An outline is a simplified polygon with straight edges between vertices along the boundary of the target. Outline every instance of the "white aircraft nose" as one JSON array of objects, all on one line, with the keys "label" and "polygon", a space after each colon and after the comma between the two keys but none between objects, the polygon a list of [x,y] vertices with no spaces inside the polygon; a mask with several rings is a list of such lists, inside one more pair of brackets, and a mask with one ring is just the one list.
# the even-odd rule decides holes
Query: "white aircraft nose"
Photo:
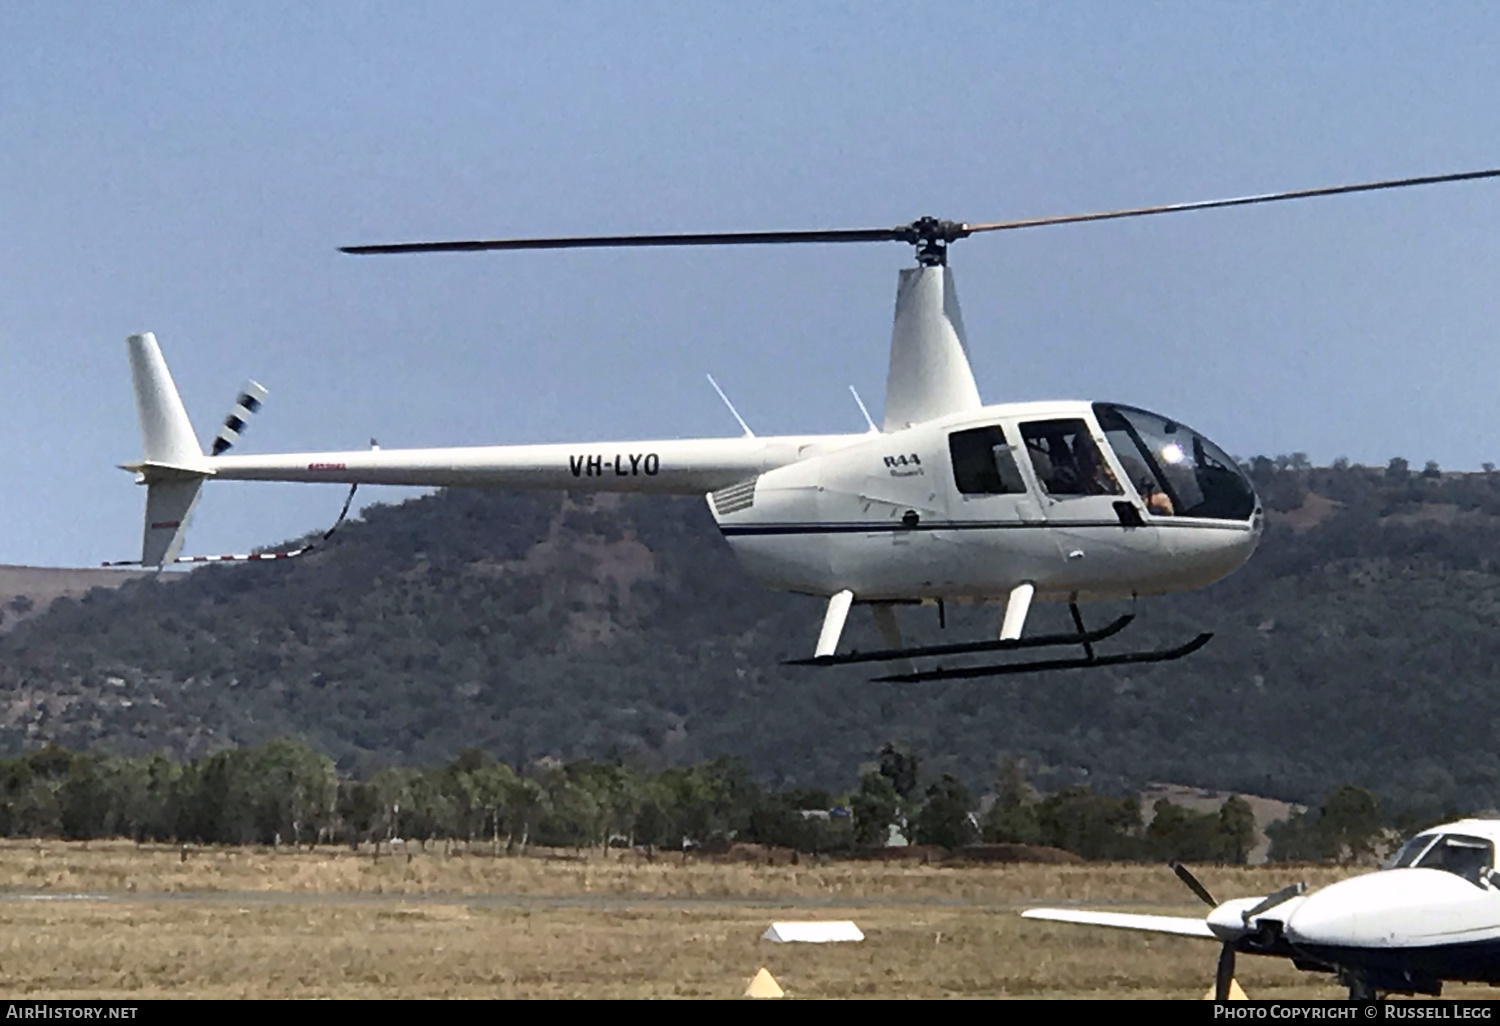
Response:
[{"label": "white aircraft nose", "polygon": [[1173,589],[1205,586],[1234,572],[1246,563],[1257,547],[1259,536],[1251,530],[1234,528],[1215,530],[1165,530],[1162,535],[1164,551],[1172,557]]},{"label": "white aircraft nose", "polygon": [[1361,908],[1339,895],[1330,895],[1326,889],[1308,897],[1285,921],[1284,935],[1289,942],[1296,944],[1343,947],[1359,943],[1363,940],[1360,921]]},{"label": "white aircraft nose", "polygon": [[1500,895],[1483,889],[1455,874],[1433,869],[1402,869],[1369,874],[1336,883],[1306,897],[1285,920],[1284,936],[1291,944],[1312,947],[1393,947],[1461,940],[1471,930],[1493,924],[1500,905]]}]

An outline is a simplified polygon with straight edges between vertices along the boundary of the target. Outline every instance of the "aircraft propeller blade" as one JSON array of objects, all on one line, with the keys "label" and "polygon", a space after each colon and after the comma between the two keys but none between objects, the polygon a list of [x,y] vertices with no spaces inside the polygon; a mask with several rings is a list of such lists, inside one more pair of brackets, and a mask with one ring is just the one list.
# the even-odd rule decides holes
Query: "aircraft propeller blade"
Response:
[{"label": "aircraft propeller blade", "polygon": [[340,250],[351,255],[629,247],[662,247],[715,245],[900,242],[937,250],[954,241],[977,233],[1120,219],[1161,214],[1223,208],[1500,177],[1500,168],[1385,180],[1211,200],[981,223],[957,222],[926,216],[904,225],[867,228],[546,237],[442,241],[348,246]]},{"label": "aircraft propeller blade", "polygon": [[1204,902],[1211,907],[1217,907],[1218,903],[1211,894],[1182,863],[1174,860],[1168,864],[1172,870],[1185,885]]},{"label": "aircraft propeller blade", "polygon": [[1251,920],[1267,911],[1300,894],[1305,890],[1305,884],[1300,882],[1283,888],[1266,896],[1263,900],[1243,913],[1242,919],[1246,926],[1250,925]]},{"label": "aircraft propeller blade", "polygon": [[[1235,944],[1231,941],[1222,944],[1216,968],[1213,996],[1216,1001],[1228,1000],[1233,979],[1235,964]],[[1168,863],[1175,875],[1207,905],[1217,908],[1218,902],[1201,882],[1180,862],[1174,860]]]},{"label": "aircraft propeller blade", "polygon": [[1214,1000],[1219,1001],[1228,1001],[1235,968],[1235,949],[1233,943],[1226,943],[1222,945],[1215,973]]}]

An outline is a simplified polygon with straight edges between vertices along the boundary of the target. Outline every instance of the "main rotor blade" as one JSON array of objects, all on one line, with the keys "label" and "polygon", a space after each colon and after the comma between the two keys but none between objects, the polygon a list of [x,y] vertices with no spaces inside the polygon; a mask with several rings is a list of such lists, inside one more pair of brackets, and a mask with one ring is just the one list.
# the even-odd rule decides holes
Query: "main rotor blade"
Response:
[{"label": "main rotor blade", "polygon": [[596,248],[623,247],[707,246],[712,245],[905,241],[911,230],[908,225],[889,228],[752,232],[729,232],[528,238],[385,244],[342,247],[341,252],[352,254],[383,254]]},{"label": "main rotor blade", "polygon": [[1251,196],[1098,212],[972,224],[922,217],[909,224],[876,228],[583,236],[444,241],[365,245],[341,247],[341,252],[352,254],[385,254],[634,247],[660,247],[823,243],[905,242],[940,254],[942,246],[976,233],[1146,216],[1157,214],[1260,204],[1288,200],[1500,177],[1499,168],[1486,170],[1326,187]]},{"label": "main rotor blade", "polygon": [[1243,197],[1125,209],[1121,210],[962,225],[967,234],[1025,228],[1137,217],[1168,213],[1260,204],[1280,201],[1374,191],[1413,186],[1454,182],[1500,177],[1500,168],[1477,171],[1391,180],[1299,190]]}]

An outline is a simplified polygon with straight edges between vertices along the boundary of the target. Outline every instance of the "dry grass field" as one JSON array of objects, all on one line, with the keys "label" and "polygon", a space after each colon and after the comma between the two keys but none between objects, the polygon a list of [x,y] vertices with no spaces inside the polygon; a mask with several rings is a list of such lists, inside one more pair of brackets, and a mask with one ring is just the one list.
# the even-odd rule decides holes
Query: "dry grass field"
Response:
[{"label": "dry grass field", "polygon": [[[345,850],[198,849],[189,852],[125,843],[0,842],[0,997],[735,998],[762,965],[796,998],[917,997],[1199,998],[1210,983],[1217,951],[1212,943],[1024,921],[1016,911],[1037,903],[1070,903],[1196,914],[1201,908],[1163,866],[938,865],[862,863],[788,866],[721,864],[667,855],[650,862],[631,855],[503,858],[420,851],[378,858]],[[1252,998],[1343,996],[1332,984],[1276,961],[1243,956],[1238,979]],[[1265,892],[1296,878],[1318,886],[1344,875],[1337,870],[1203,868],[1199,876],[1219,896]],[[787,945],[760,941],[760,934],[776,919],[853,919],[867,935],[859,944]],[[1488,987],[1449,991],[1488,998]]]}]

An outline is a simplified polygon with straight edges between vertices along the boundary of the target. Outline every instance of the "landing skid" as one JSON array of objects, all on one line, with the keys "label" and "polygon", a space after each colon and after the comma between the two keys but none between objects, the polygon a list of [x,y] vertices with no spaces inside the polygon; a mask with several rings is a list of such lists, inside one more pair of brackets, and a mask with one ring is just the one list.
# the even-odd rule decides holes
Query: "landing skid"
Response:
[{"label": "landing skid", "polygon": [[1028,638],[881,650],[866,652],[854,652],[842,655],[829,655],[784,661],[783,665],[798,666],[830,666],[954,655],[975,654],[1067,645],[1088,645],[1119,633],[1134,619],[1134,614],[1125,614],[1103,628],[1071,634],[1045,635]]},{"label": "landing skid", "polygon": [[[894,668],[904,671],[871,678],[873,682],[906,683],[983,678],[1025,673],[1159,663],[1180,659],[1202,648],[1213,636],[1205,632],[1174,648],[1100,655],[1094,650],[1094,644],[1118,634],[1135,619],[1133,614],[1122,615],[1104,627],[1087,631],[1076,603],[1068,604],[1076,631],[1068,634],[1043,635],[1027,638],[1009,636],[989,641],[900,648],[897,632],[887,639],[898,645],[874,651],[836,654],[830,650],[835,646],[851,596],[845,592],[841,603],[836,596],[819,645],[820,654],[808,658],[784,661],[784,665],[821,667],[879,663],[897,664]],[[1072,646],[1082,647],[1082,657],[1060,658],[917,670],[911,664],[913,660]],[[1023,603],[1030,598],[1029,590],[1022,598]],[[1019,621],[1013,630],[1019,634]]]},{"label": "landing skid", "polygon": [[875,682],[906,683],[979,678],[1033,672],[1166,662],[1182,658],[1202,648],[1212,637],[1212,633],[1203,633],[1176,648],[1100,656],[1094,655],[1071,659],[1044,660],[946,669],[940,667],[932,670],[871,678]]}]

